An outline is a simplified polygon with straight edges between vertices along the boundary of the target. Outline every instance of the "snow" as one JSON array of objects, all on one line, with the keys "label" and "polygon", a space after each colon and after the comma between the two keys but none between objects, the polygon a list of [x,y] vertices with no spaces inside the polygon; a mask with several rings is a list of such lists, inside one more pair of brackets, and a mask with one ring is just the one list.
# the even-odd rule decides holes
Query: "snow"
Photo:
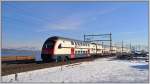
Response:
[{"label": "snow", "polygon": [[60,66],[56,67],[42,69],[31,71],[20,73],[18,73],[17,80],[15,80],[15,74],[4,76],[2,76],[2,82],[58,82],[62,83],[65,82],[89,82],[102,83],[106,82],[107,83],[111,82],[116,83],[117,82],[125,83],[130,82],[139,83],[137,82],[147,83],[148,81],[148,63],[141,60],[139,61],[134,60],[130,61],[126,60],[115,60],[111,58],[100,58],[93,61],[77,63],[73,64]]}]

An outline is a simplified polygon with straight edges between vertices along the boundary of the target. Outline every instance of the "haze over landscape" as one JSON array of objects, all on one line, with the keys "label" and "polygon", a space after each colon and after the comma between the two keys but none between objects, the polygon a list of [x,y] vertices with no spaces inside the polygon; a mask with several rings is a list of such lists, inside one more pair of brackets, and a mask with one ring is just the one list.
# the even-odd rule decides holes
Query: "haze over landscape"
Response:
[{"label": "haze over landscape", "polygon": [[77,39],[82,40],[83,40],[83,35],[86,34],[95,34],[112,33],[112,38],[114,43],[119,42],[123,40],[126,43],[132,43],[132,45],[136,45],[138,44],[146,46],[148,45],[148,2],[2,2],[2,48],[28,49],[31,49],[40,50],[44,42],[48,37],[55,36],[60,36]]},{"label": "haze over landscape", "polygon": [[[82,1],[74,2],[64,1],[19,1],[2,1],[2,23],[2,37],[1,60],[1,81],[6,83],[22,83],[20,82],[29,83],[43,83],[83,83],[149,83],[149,57],[148,34],[149,18],[148,14],[149,10],[149,1],[131,1],[133,2],[126,1],[120,2],[122,1],[91,1],[86,2]],[[97,36],[86,38],[86,36],[92,36],[95,35]],[[89,40],[96,40],[94,42]]]}]

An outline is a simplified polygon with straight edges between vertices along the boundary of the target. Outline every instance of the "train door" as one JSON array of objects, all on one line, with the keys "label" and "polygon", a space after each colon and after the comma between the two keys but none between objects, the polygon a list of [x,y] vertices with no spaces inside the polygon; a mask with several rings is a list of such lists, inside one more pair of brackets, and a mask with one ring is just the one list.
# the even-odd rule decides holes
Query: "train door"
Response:
[{"label": "train door", "polygon": [[75,58],[74,48],[71,48],[71,58]]}]

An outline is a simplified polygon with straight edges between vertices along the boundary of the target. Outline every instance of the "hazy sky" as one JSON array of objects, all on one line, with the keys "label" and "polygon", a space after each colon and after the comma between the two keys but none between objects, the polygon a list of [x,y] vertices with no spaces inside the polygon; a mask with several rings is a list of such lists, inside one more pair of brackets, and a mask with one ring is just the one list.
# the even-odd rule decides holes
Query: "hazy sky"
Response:
[{"label": "hazy sky", "polygon": [[100,34],[112,32],[112,36],[113,42],[119,42],[123,40],[127,43],[148,45],[148,39],[148,2],[3,2],[2,5],[2,47],[5,48],[12,48],[23,47],[27,46],[28,47],[36,47],[41,48],[42,45],[47,38],[53,36],[60,36],[78,39],[83,41],[83,35],[86,34]]}]

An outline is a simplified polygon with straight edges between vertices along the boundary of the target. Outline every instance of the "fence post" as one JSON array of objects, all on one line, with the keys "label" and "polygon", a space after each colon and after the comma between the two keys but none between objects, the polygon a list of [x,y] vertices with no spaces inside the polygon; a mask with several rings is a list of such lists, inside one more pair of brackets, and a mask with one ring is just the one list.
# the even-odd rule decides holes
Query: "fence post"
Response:
[{"label": "fence post", "polygon": [[19,74],[15,73],[15,81],[19,80],[18,79],[18,75]]}]

